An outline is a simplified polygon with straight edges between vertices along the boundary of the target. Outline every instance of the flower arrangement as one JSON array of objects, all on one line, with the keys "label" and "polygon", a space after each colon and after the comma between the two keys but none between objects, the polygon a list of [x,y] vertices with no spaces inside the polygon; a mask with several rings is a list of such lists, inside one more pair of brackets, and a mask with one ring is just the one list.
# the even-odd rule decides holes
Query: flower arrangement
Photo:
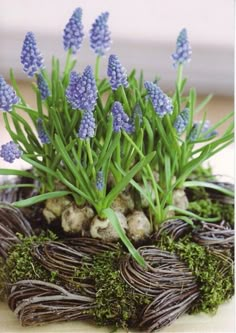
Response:
[{"label": "flower arrangement", "polygon": [[[227,253],[222,255],[228,258],[228,265],[232,262],[231,253],[233,232],[231,226],[219,224],[223,220],[228,223],[223,203],[217,205],[213,214],[204,212],[201,199],[209,200],[209,208],[213,205],[209,191],[229,200],[233,195],[232,189],[205,178],[196,179],[192,176],[197,173],[203,162],[233,142],[233,126],[232,122],[222,136],[218,136],[217,129],[232,117],[232,112],[213,126],[206,118],[206,112],[201,122],[194,122],[194,115],[203,109],[209,98],[196,107],[196,89],[190,89],[188,96],[184,92],[186,80],[183,75],[183,68],[191,59],[191,49],[186,29],[181,30],[176,43],[176,50],[172,55],[173,65],[177,72],[175,91],[169,96],[162,91],[159,80],[145,81],[142,71],[138,76],[135,69],[128,74],[117,55],[111,54],[108,59],[107,78],[100,79],[99,72],[100,64],[111,45],[111,35],[108,25],[109,14],[105,11],[95,20],[90,31],[90,47],[96,55],[95,71],[89,64],[81,74],[75,70],[76,57],[84,38],[81,8],[76,8],[63,32],[63,45],[67,53],[65,67],[61,70],[59,60],[53,56],[51,74],[46,69],[33,32],[26,33],[21,54],[21,62],[25,73],[34,79],[32,86],[36,96],[37,108],[31,108],[20,93],[12,69],[10,73],[11,86],[0,75],[0,108],[3,112],[4,122],[12,141],[3,144],[0,149],[0,157],[10,163],[20,158],[32,166],[31,170],[0,169],[0,175],[15,175],[33,180],[15,185],[17,189],[33,187],[33,195],[13,201],[11,205],[0,204],[1,215],[8,214],[14,216],[7,224],[8,229],[22,234],[16,243],[11,241],[0,249],[5,262],[4,273],[16,286],[10,290],[11,308],[16,309],[24,325],[50,321],[40,304],[18,307],[20,301],[14,293],[18,290],[24,292],[30,287],[29,295],[33,298],[44,291],[68,303],[68,317],[55,310],[63,318],[70,320],[95,317],[97,322],[104,324],[115,324],[119,326],[136,325],[140,306],[142,314],[139,325],[152,331],[170,323],[181,314],[187,311],[211,310],[232,295],[232,269],[223,262],[224,273],[220,273],[216,268],[217,251],[208,252],[202,244],[209,246],[209,238],[204,234],[208,229],[213,245],[219,245],[220,238]],[[49,230],[54,221],[59,220],[64,233],[65,240],[55,242],[55,236],[41,236],[38,240],[32,228],[18,209],[41,206],[41,219],[47,221]],[[228,286],[215,302],[207,300],[207,286],[198,305],[192,306],[200,293],[196,280],[208,286],[210,280],[205,279],[199,261],[203,260],[212,274],[219,274],[219,281],[225,280]],[[30,266],[27,249],[33,244],[33,266],[35,260],[43,266],[38,273],[23,274],[17,275],[14,269],[17,249],[26,253],[26,267]],[[104,272],[111,277],[105,288],[112,300],[120,301],[119,306],[113,308],[104,301],[104,295],[95,292],[106,279]],[[198,197],[200,190],[200,195],[195,203],[189,202],[187,191]],[[171,283],[162,289],[155,283],[163,283],[167,278]],[[160,310],[163,316],[152,317],[151,312]],[[30,119],[30,123],[17,111],[22,110]],[[4,228],[0,217],[0,230],[5,236]],[[5,184],[0,186],[2,190],[14,186]],[[148,283],[149,287],[139,281],[140,276]],[[38,321],[29,314],[38,312]],[[13,227],[13,219],[18,219],[18,227]],[[60,269],[56,263],[59,258],[63,262]],[[178,307],[175,313],[170,311],[170,306]],[[163,271],[170,261],[170,271]],[[119,239],[123,245],[114,245]],[[52,316],[52,320],[59,320],[58,316]],[[131,255],[123,254],[126,248]],[[170,296],[171,302],[164,304]],[[188,271],[190,266],[195,275]],[[53,284],[58,279],[63,282]],[[55,303],[55,308],[63,303]],[[94,312],[91,304],[96,304]],[[97,269],[91,271],[91,265]]]}]

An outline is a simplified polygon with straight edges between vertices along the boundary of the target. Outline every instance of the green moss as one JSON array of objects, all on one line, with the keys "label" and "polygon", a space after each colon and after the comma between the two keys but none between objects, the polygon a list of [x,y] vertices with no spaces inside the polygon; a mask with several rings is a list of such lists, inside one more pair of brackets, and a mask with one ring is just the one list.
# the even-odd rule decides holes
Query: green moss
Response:
[{"label": "green moss", "polygon": [[218,203],[219,207],[220,207],[219,209],[221,213],[221,219],[226,221],[230,223],[230,225],[234,227],[235,215],[234,206],[230,204],[222,204]]},{"label": "green moss", "polygon": [[209,199],[209,195],[204,187],[195,187],[191,189],[191,195],[190,199],[191,203],[193,201],[204,200]]},{"label": "green moss", "polygon": [[7,281],[13,283],[23,279],[35,279],[50,282],[55,282],[56,278],[56,272],[49,272],[44,268],[32,257],[31,253],[32,245],[35,244],[41,244],[47,241],[54,240],[56,239],[56,236],[50,232],[47,237],[43,234],[39,235],[41,236],[23,237],[22,235],[18,235],[21,241],[21,242],[14,246],[11,250],[5,264],[3,268],[5,276],[7,279]]},{"label": "green moss", "polygon": [[200,180],[214,180],[215,178],[214,174],[213,176],[213,171],[211,167],[211,166],[207,165],[209,166],[207,167],[200,166],[193,171],[190,177],[191,179]]},{"label": "green moss", "polygon": [[219,209],[219,205],[217,203],[213,203],[210,199],[201,199],[203,200],[199,200],[191,202],[190,203],[188,209],[193,212],[199,215],[204,218],[205,217],[219,217],[220,220],[221,214],[221,213]]},{"label": "green moss", "polygon": [[205,217],[219,217],[219,221],[220,221],[224,220],[228,222],[232,225],[234,225],[234,209],[233,205],[229,204],[224,204],[217,201],[212,200],[208,199],[197,200],[192,202],[190,202],[188,209],[194,213],[198,214],[199,215],[204,218]]},{"label": "green moss", "polygon": [[[80,279],[81,282],[90,282],[95,285],[96,291],[96,307],[88,311],[93,315],[97,323],[103,325],[113,325],[124,328],[133,325],[138,319],[139,314],[144,305],[149,303],[149,299],[145,296],[137,293],[125,283],[120,274],[119,265],[121,259],[124,254],[119,247],[116,251],[108,251],[103,254],[97,255],[93,257],[93,263],[92,267],[84,263],[81,269],[75,269],[75,274],[71,281],[74,288],[73,280],[75,277]],[[14,283],[23,279],[33,279],[56,283],[59,281],[57,272],[49,272],[34,259],[31,254],[31,249],[34,244],[41,244],[56,238],[51,232],[48,236],[42,235],[25,238],[19,234],[20,242],[12,248],[6,261],[1,267],[0,272],[0,291],[4,289],[4,283],[9,282]]]},{"label": "green moss", "polygon": [[96,291],[96,307],[91,311],[97,323],[103,325],[114,325],[117,327],[121,327],[125,328],[133,325],[137,322],[140,311],[144,305],[149,303],[150,301],[146,296],[138,294],[125,283],[120,274],[119,265],[122,255],[121,249],[113,252],[107,251],[100,255],[94,256],[92,267],[84,265],[81,269],[76,272],[76,276],[81,278],[92,280],[95,285]]},{"label": "green moss", "polygon": [[201,295],[198,300],[191,309],[191,313],[197,313],[202,311],[208,313],[214,313],[220,304],[232,297],[234,293],[234,285],[233,262],[231,258],[231,254],[227,252],[222,256],[222,253],[211,251],[195,243],[188,237],[186,237],[176,242],[167,236],[163,236],[158,245],[161,249],[176,253],[187,265],[196,277]]}]

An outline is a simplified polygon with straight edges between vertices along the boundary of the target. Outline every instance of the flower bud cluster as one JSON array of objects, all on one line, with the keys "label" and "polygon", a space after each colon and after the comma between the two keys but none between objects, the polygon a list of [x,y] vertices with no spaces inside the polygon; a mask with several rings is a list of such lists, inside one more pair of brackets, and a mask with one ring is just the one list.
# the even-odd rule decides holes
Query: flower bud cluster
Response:
[{"label": "flower bud cluster", "polygon": [[151,100],[154,109],[158,116],[161,118],[167,114],[171,114],[173,110],[173,107],[171,99],[165,94],[164,93],[155,83],[146,81],[144,85],[147,90],[148,95]]},{"label": "flower bud cluster", "polygon": [[0,149],[0,157],[2,157],[4,161],[11,163],[13,163],[15,160],[20,158],[22,154],[22,152],[19,147],[20,146],[12,141],[11,141],[7,143],[2,145]]},{"label": "flower bud cluster", "polygon": [[9,86],[1,75],[0,77],[0,110],[6,111],[10,111],[12,110],[12,106],[20,102],[20,100],[15,91],[10,85]]}]

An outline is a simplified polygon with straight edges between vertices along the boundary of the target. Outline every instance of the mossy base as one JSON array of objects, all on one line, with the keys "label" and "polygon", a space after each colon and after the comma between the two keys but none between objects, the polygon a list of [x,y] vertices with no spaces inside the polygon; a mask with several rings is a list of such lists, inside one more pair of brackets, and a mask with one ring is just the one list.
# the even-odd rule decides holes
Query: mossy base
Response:
[{"label": "mossy base", "polygon": [[197,302],[191,307],[190,313],[196,313],[200,312],[211,313],[215,313],[219,305],[231,298],[234,294],[234,271],[233,273],[234,263],[230,250],[220,251],[213,249],[209,249],[199,245],[192,241],[190,235],[186,236],[178,241],[174,241],[168,236],[163,235],[157,244],[158,247],[164,250],[177,254],[187,265],[192,272],[196,277],[201,295]]},{"label": "mossy base", "polygon": [[[119,268],[119,263],[127,254],[121,246],[117,244],[117,249],[93,256],[92,265],[87,265],[86,261],[79,269],[75,267],[74,274],[71,281],[74,291],[76,285],[73,280],[77,281],[92,282],[95,286],[96,291],[95,306],[85,311],[92,316],[98,325],[111,325],[124,328],[137,326],[140,319],[140,315],[144,307],[151,302],[151,298],[147,295],[141,295],[134,290],[122,279]],[[169,251],[178,255],[181,260],[185,262],[197,279],[198,286],[200,291],[200,296],[190,309],[190,313],[204,312],[209,313],[214,313],[220,304],[232,297],[234,292],[233,263],[232,254],[229,250],[223,251],[210,250],[195,243],[191,238],[191,233],[175,242],[170,236],[163,235],[155,245],[160,249]],[[58,275],[56,271],[49,271],[36,261],[31,252],[33,246],[54,240],[57,237],[51,233],[47,235],[36,236],[25,238],[19,235],[21,242],[12,249],[6,262],[1,270],[0,276],[2,285],[4,281],[14,283],[18,281],[27,279],[51,282],[65,287],[65,282]],[[66,287],[70,286],[66,283]]]},{"label": "mossy base", "polygon": [[[80,283],[91,284],[94,288],[95,293],[93,306],[84,310],[84,315],[94,319],[98,325],[111,325],[124,328],[138,326],[141,319],[143,309],[149,305],[154,299],[147,294],[141,294],[125,282],[120,271],[120,264],[128,254],[124,248],[119,243],[111,249],[93,255],[89,265],[85,259],[81,265],[72,267],[72,273],[70,279],[64,280],[55,268],[50,270],[38,261],[33,254],[33,247],[57,240],[61,244],[66,241],[63,234],[60,241],[56,235],[49,231],[45,231],[39,236],[26,237],[17,234],[19,242],[14,245],[8,253],[8,258],[0,264],[0,296],[8,293],[9,282],[14,284],[22,280],[39,280],[61,286],[75,294],[84,295]],[[150,238],[147,245],[153,245],[160,249],[176,254],[180,261],[184,262],[195,277],[200,295],[190,308],[189,313],[205,312],[210,313],[215,313],[219,305],[229,299],[234,294],[233,255],[232,247],[227,248],[218,246],[206,247],[199,245],[193,237],[194,229],[189,225],[185,230],[184,236],[174,240],[169,235],[162,233],[158,239]],[[195,188],[190,199],[189,210],[204,217],[218,217],[220,223],[223,220],[233,225],[233,205],[221,203],[211,199],[204,188]]]}]

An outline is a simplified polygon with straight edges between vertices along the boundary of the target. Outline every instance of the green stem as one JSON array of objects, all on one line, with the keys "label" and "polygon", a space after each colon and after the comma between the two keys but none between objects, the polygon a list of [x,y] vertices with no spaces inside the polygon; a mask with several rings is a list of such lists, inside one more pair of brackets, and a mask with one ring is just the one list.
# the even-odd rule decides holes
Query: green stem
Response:
[{"label": "green stem", "polygon": [[171,122],[169,115],[166,115],[166,121],[168,129],[171,134],[173,139],[172,138],[172,143],[173,143],[178,154],[180,157],[181,152],[180,147],[177,140],[176,139],[175,129],[174,128]]},{"label": "green stem", "polygon": [[177,86],[179,91],[181,90],[181,86],[183,73],[183,66],[181,63],[178,67],[177,78]]},{"label": "green stem", "polygon": [[[121,167],[121,156],[120,143],[118,143],[115,151],[116,161],[119,167]],[[121,176],[118,172],[117,177],[116,181],[118,182],[121,181]]]},{"label": "green stem", "polygon": [[127,111],[129,116],[131,116],[131,110],[127,97],[125,90],[123,86],[120,87],[121,94],[126,110]]},{"label": "green stem", "polygon": [[[160,201],[159,194],[157,188],[157,186],[153,173],[149,164],[147,164],[146,167],[151,180],[155,195],[156,202],[157,206],[157,213],[156,213],[158,221],[156,222],[160,223],[162,220],[162,215]],[[142,152],[133,141],[126,133],[125,130],[123,133],[126,138],[135,148],[138,152],[141,157],[143,158],[145,157]]]},{"label": "green stem", "polygon": [[[49,153],[49,149],[50,149],[47,144],[44,145],[45,153],[45,163],[46,167],[51,168],[51,161],[55,161],[54,160],[53,156]],[[53,181],[52,180],[52,176],[50,175],[47,176],[48,183],[47,187],[49,188],[49,192],[53,191],[54,187]]]},{"label": "green stem", "polygon": [[98,84],[99,78],[99,72],[100,64],[101,56],[98,55],[96,58],[95,71],[95,79]]},{"label": "green stem", "polygon": [[117,169],[111,161],[110,168],[111,172],[115,179],[115,182],[118,183],[119,181],[120,174],[118,170],[117,172]]},{"label": "green stem", "polygon": [[71,55],[72,55],[72,49],[70,48],[67,53],[65,66],[64,75],[65,76],[66,76],[69,68]]},{"label": "green stem", "polygon": [[85,141],[88,157],[88,158],[92,168],[92,175],[94,179],[95,181],[96,179],[96,173],[93,159],[92,154],[92,152],[90,144],[90,139],[86,139]]}]

